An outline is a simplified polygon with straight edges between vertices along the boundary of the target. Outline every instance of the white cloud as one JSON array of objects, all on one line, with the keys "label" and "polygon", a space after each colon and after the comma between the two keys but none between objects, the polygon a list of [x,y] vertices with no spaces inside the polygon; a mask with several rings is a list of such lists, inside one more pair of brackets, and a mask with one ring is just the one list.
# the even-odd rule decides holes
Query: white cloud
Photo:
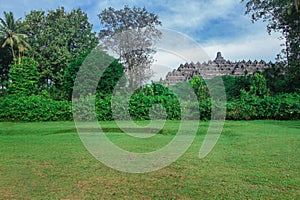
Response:
[{"label": "white cloud", "polygon": [[165,78],[166,74],[174,69],[178,68],[180,64],[188,63],[193,62],[203,62],[209,60],[209,57],[200,45],[193,39],[179,32],[168,29],[162,29],[162,39],[158,42],[157,47],[157,53],[153,56],[156,61],[153,65],[152,70],[154,70],[155,74],[154,80],[159,80],[159,78]]},{"label": "white cloud", "polygon": [[171,1],[164,6],[169,8],[170,12],[165,12],[160,13],[162,19],[164,24],[167,28],[174,27],[182,29],[195,27],[200,28],[211,19],[224,18],[229,14],[238,2],[234,0],[224,0],[200,1],[191,0],[187,1]]},{"label": "white cloud", "polygon": [[283,42],[278,39],[279,34],[275,34],[269,35],[266,33],[259,33],[255,35],[250,35],[239,39],[239,40],[227,42],[219,41],[212,41],[205,44],[203,46],[204,49],[213,60],[216,56],[216,52],[221,51],[225,59],[228,59],[233,61],[237,61],[245,59],[246,60],[257,60],[274,61],[277,54],[281,51],[282,47],[279,45]]},{"label": "white cloud", "polygon": [[111,6],[118,9],[122,8],[124,5],[135,6],[144,6],[149,9],[155,9],[155,12],[163,22],[163,26],[166,28],[184,29],[185,28],[200,28],[207,22],[212,19],[221,18],[225,18],[233,11],[234,7],[240,4],[238,1],[234,0],[188,0],[184,1],[180,0],[149,1],[139,0],[126,0],[122,1],[116,0],[107,0],[107,6]]}]

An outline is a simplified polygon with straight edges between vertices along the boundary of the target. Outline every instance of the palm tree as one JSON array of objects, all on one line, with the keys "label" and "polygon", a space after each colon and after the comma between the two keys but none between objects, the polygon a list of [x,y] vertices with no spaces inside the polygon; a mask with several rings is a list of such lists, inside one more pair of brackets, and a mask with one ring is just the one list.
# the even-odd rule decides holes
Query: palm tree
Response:
[{"label": "palm tree", "polygon": [[30,45],[26,42],[26,40],[28,37],[27,35],[23,34],[19,34],[19,37],[16,39],[22,39],[20,40],[16,40],[17,47],[18,51],[18,64],[22,63],[21,62],[21,58],[23,57],[24,53],[24,51],[26,51],[30,49]]},{"label": "palm tree", "polygon": [[15,20],[14,16],[12,12],[4,12],[4,19],[0,17],[0,37],[1,37],[5,38],[2,44],[2,48],[6,47],[4,46],[9,46],[11,49],[12,54],[14,61],[16,56],[15,55],[14,48],[18,48],[18,62],[20,65],[21,61],[21,55],[22,57],[24,51],[29,49],[30,45],[25,40],[29,37],[25,34],[19,33],[20,29],[20,24],[21,19]]}]

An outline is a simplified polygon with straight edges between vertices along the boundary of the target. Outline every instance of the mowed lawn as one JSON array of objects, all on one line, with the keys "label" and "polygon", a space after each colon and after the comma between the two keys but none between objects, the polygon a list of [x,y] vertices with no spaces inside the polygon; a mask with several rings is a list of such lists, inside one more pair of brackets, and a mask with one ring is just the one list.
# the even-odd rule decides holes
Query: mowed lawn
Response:
[{"label": "mowed lawn", "polygon": [[[227,121],[221,136],[212,152],[202,160],[198,158],[199,151],[209,123],[200,121],[200,127],[194,142],[188,150],[179,160],[160,170],[143,174],[132,174],[120,172],[107,167],[94,158],[84,147],[77,133],[73,122],[21,123],[0,123],[0,199],[300,199],[300,121]],[[110,139],[121,148],[137,152],[153,151],[166,145],[174,136],[180,122],[172,121],[167,123],[160,133],[149,139],[134,139],[121,132],[113,122],[100,122]]]}]

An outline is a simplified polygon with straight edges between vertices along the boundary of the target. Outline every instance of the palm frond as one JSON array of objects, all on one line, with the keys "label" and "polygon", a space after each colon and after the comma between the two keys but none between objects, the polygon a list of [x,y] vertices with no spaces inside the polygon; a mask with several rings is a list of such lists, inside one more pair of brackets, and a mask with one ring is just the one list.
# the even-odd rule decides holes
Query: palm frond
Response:
[{"label": "palm frond", "polygon": [[26,41],[28,37],[26,34],[19,33],[19,31],[21,27],[21,18],[15,20],[14,16],[12,12],[4,12],[4,18],[0,18],[0,34],[4,39],[4,41],[2,45],[1,44],[2,48],[9,46],[11,49],[13,57],[15,58],[15,54],[14,52],[16,48],[20,53],[30,49],[30,45]]},{"label": "palm frond", "polygon": [[2,45],[2,49],[3,48],[7,46],[13,46],[14,44],[13,40],[10,39],[12,38],[6,38],[3,43]]}]

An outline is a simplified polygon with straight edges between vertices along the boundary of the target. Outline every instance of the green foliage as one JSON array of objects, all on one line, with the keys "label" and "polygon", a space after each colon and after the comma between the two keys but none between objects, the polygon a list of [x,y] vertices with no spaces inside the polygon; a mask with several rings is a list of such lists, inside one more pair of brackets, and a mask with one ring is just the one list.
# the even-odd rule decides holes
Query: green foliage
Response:
[{"label": "green foliage", "polygon": [[[116,59],[110,58],[106,58],[106,53],[101,50],[94,50],[93,52],[89,51],[81,55],[77,58],[72,60],[71,63],[66,70],[64,77],[64,94],[68,96],[66,97],[70,100],[72,96],[73,89],[75,80],[79,70],[83,63],[85,68],[92,59],[94,64],[95,70],[98,67],[99,72],[95,74],[90,74],[96,82],[97,78],[93,75],[99,75],[100,79],[98,83],[97,90],[103,95],[112,94],[114,88],[119,81],[119,85],[124,85],[125,81],[121,78],[124,73],[124,67]],[[105,58],[112,63],[103,62]],[[82,69],[88,73],[91,71]],[[87,83],[90,84],[92,83]]]},{"label": "green foliage", "polygon": [[253,77],[251,78],[250,83],[250,90],[249,92],[250,94],[255,96],[262,97],[269,95],[269,89],[267,87],[265,77],[258,73],[255,73]]},{"label": "green foliage", "polygon": [[76,58],[72,60],[71,61],[70,65],[67,68],[63,78],[64,84],[63,82],[63,87],[64,95],[66,95],[67,99],[71,100],[72,96],[73,89],[75,80],[78,72],[81,66],[88,55],[89,53],[90,55],[90,51],[83,53]]},{"label": "green foliage", "polygon": [[274,97],[268,96],[260,97],[252,95],[242,90],[241,99],[236,99],[227,103],[227,119],[236,120],[243,120],[266,119],[289,120],[296,119],[300,119],[300,94],[284,94],[273,96]]},{"label": "green foliage", "polygon": [[[152,85],[147,85],[133,95],[132,96],[129,103],[130,111],[130,113],[133,119],[150,119],[150,109],[157,104],[164,108],[168,119],[180,119],[181,117],[181,110],[179,102],[175,94],[166,87],[162,85],[154,83],[150,84]],[[158,117],[162,117],[165,115],[160,115],[162,116],[158,116]]]},{"label": "green foliage", "polygon": [[[189,116],[188,119],[196,119],[194,110],[199,109],[201,120],[210,120],[212,105],[214,105],[216,110],[220,106],[218,102],[210,99],[192,102],[188,98],[179,103],[177,96],[170,89],[159,84],[152,83],[151,85],[147,85],[134,93],[129,100],[129,109],[130,117],[135,120],[147,120],[154,116],[158,119],[166,118],[172,120],[180,120],[182,115],[183,110],[185,115]],[[227,102],[227,119],[234,120],[274,119],[283,120],[300,119],[300,94],[282,94],[274,96],[265,95],[261,97],[253,94],[249,91],[241,90],[241,94],[239,98],[232,99]],[[20,94],[8,95],[0,99],[0,121],[45,121],[72,120],[72,108],[70,101],[59,101],[51,99],[48,95],[47,91],[42,91],[40,95],[35,95],[27,96]],[[114,111],[118,114],[113,117],[112,108],[112,94],[102,94],[98,91],[96,97],[91,95],[73,99],[76,104],[73,110],[76,115],[78,120],[92,120],[97,119],[102,121],[119,120],[130,120],[129,116],[125,115],[125,108],[121,102],[126,100],[124,97],[127,90],[123,90],[120,94],[116,94],[114,101]],[[92,115],[94,111],[93,104],[95,102],[96,116]],[[156,108],[158,104],[163,109],[157,110]]]},{"label": "green foliage", "polygon": [[119,61],[115,59],[105,70],[102,75],[100,79],[97,88],[97,92],[98,90],[100,94],[107,95],[112,94],[114,89],[117,84],[122,87],[126,85],[126,81],[123,75],[124,75],[124,71],[125,69],[123,65],[119,63]]},{"label": "green foliage", "polygon": [[93,109],[95,104],[95,96],[91,95],[87,95],[89,96],[80,97],[80,98],[73,99],[73,107],[72,105],[74,119],[77,121],[91,121],[96,119],[93,113],[96,111]]},{"label": "green foliage", "polygon": [[260,1],[254,0],[242,0],[242,2],[246,2],[246,14],[251,14],[252,18],[252,21],[256,21],[260,19],[264,20],[264,21],[268,22],[267,26],[268,32],[275,31],[280,31],[285,39],[286,40],[285,47],[286,47],[285,52],[285,57],[287,61],[294,61],[299,60],[300,47],[299,46],[300,41],[299,37],[300,31],[300,24],[299,20],[300,16],[300,12],[297,8],[296,4],[291,1],[266,0],[264,1],[258,0]]},{"label": "green foliage", "polygon": [[[298,59],[299,60],[290,61],[290,66],[286,71],[286,88],[285,92],[290,92],[290,93],[299,91],[300,89],[300,60]],[[299,57],[300,59],[300,56]]]},{"label": "green foliage", "polygon": [[[0,99],[0,121],[31,121],[29,122],[38,121],[61,121],[72,120],[72,109],[71,102],[67,101],[59,101],[53,100],[48,97],[44,95],[38,95],[40,96],[34,95],[29,96],[18,94],[14,94],[12,95],[8,95]],[[47,93],[48,92],[42,92]]]},{"label": "green foliage", "polygon": [[285,41],[284,44],[285,48],[278,57],[278,59],[283,59],[284,63],[284,66],[288,66],[285,72],[287,73],[287,86],[288,92],[294,92],[300,88],[300,84],[299,82],[300,76],[300,72],[299,68],[300,64],[299,60],[300,56],[300,19],[299,21],[300,15],[299,4],[299,0],[295,0],[295,2],[290,0],[286,1],[274,0],[267,0],[263,1],[259,0],[242,0],[242,2],[246,2],[246,14],[252,14],[252,21],[256,21],[260,19],[268,23],[267,28],[269,33],[272,31],[281,32],[282,36]]},{"label": "green foliage", "polygon": [[190,83],[194,90],[196,95],[197,95],[199,101],[207,100],[209,98],[209,94],[208,87],[206,85],[205,81],[201,78],[197,76],[193,76],[195,77],[190,81]]},{"label": "green foliage", "polygon": [[[102,50],[98,49],[90,52],[87,56],[82,65],[78,66],[82,60],[76,61],[75,59],[75,64],[69,72],[69,81],[70,86],[74,81],[73,96],[75,98],[84,97],[95,94],[97,89],[101,89],[105,90],[115,84],[114,81],[119,79],[122,73],[122,66],[117,63],[114,58],[110,56]],[[106,77],[110,76],[110,79],[104,80],[102,76]],[[80,71],[78,73],[79,67],[80,67]],[[99,81],[100,83],[99,88],[98,85]],[[110,74],[114,72],[116,74]],[[106,86],[108,88],[102,88]],[[75,77],[76,79],[74,83]],[[110,91],[105,91],[108,92]]]},{"label": "green foliage", "polygon": [[[124,102],[128,103],[127,98],[126,100],[127,93],[126,89],[114,94],[114,98],[111,94],[102,95],[101,91],[97,93],[96,100],[96,112],[98,120],[128,120],[131,118],[135,120],[143,120],[150,119],[152,114],[157,119],[161,119],[165,117],[169,119],[180,119],[181,113],[181,109],[178,100],[174,94],[168,88],[156,83],[152,83],[151,85],[147,85],[144,87],[136,91],[129,99],[129,116],[125,115],[126,111],[124,106]],[[159,104],[161,109],[156,109]],[[117,115],[113,115],[112,109],[114,109],[114,113]],[[113,105],[112,102],[112,97],[113,98]],[[81,119],[85,119],[84,117]]]},{"label": "green foliage", "polygon": [[[4,13],[4,18],[0,20],[0,38],[1,42],[0,55],[0,121],[41,121],[72,120],[72,108],[71,104],[72,94],[78,107],[73,108],[80,120],[90,120],[96,117],[100,120],[129,120],[122,102],[127,94],[127,86],[139,85],[152,75],[148,66],[153,60],[152,56],[153,52],[152,43],[160,37],[160,31],[155,28],[162,24],[154,13],[150,13],[145,9],[125,7],[119,11],[109,7],[98,15],[104,26],[99,35],[103,44],[110,44],[116,51],[125,53],[120,55],[120,60],[114,59],[97,47],[98,39],[92,30],[92,26],[88,21],[87,14],[80,9],[74,9],[68,13],[63,7],[46,12],[42,11],[32,11],[25,16],[25,21],[15,20],[12,12]],[[286,41],[284,62],[278,63],[261,74],[257,73],[252,76],[244,76],[236,77],[228,76],[222,77],[224,82],[228,102],[227,107],[227,118],[236,120],[243,119],[249,120],[256,119],[300,119],[300,99],[299,90],[300,86],[299,37],[299,11],[293,6],[292,1],[260,1],[248,0],[247,5],[247,13],[252,13],[254,21],[262,18],[268,22],[268,30],[281,31]],[[211,100],[207,83],[216,94],[224,85],[213,84],[216,79],[204,80],[196,76],[190,82],[179,83],[169,88],[159,84],[153,83],[143,86],[129,98],[129,116],[135,120],[147,120],[154,116],[159,119],[166,118],[174,120],[180,120],[183,114],[190,119],[194,119],[198,117],[194,111],[200,110],[200,120],[209,120],[213,104],[216,111],[222,107],[216,98]],[[124,36],[130,36],[127,45],[122,46],[120,42],[123,38],[117,35],[125,29],[131,31]],[[114,109],[118,116],[113,116],[112,107],[112,95],[118,82],[123,89],[114,95],[115,105]],[[14,50],[19,50],[19,62],[12,64],[15,54]],[[87,106],[95,100],[96,107],[96,116],[89,115],[93,112],[93,107]],[[25,57],[21,60],[22,52],[27,49],[28,55],[35,60]],[[193,89],[198,100],[194,100],[189,88]],[[124,72],[128,74],[129,80],[123,80]],[[77,77],[80,68],[81,75]],[[26,40],[28,35],[28,46]],[[130,45],[130,50],[126,49]],[[76,89],[73,91],[74,84]]]},{"label": "green foliage", "polygon": [[0,38],[2,38],[5,40],[1,43],[1,47],[3,48],[7,46],[9,46],[11,50],[12,56],[13,58],[17,57],[15,55],[15,49],[19,50],[18,51],[18,62],[20,65],[21,59],[21,57],[24,51],[29,49],[31,47],[30,46],[27,42],[28,35],[27,37],[27,35],[20,32],[21,30],[22,23],[21,22],[21,18],[20,18],[16,20],[13,13],[11,12],[4,12],[4,18],[0,18]]},{"label": "green foliage", "polygon": [[38,92],[38,84],[39,78],[38,67],[38,63],[30,58],[24,57],[21,64],[16,63],[12,65],[9,74],[9,83],[8,92],[14,94],[28,95],[37,94]]},{"label": "green foliage", "polygon": [[294,90],[291,90],[291,85],[287,85],[287,80],[288,78],[284,75],[283,64],[281,63],[277,63],[277,64],[272,66],[272,67],[267,69],[262,73],[266,80],[267,87],[270,89],[270,93],[273,94],[277,94],[281,93],[290,92]]},{"label": "green foliage", "polygon": [[245,76],[234,77],[232,76],[223,76],[222,78],[224,83],[226,94],[227,99],[229,100],[237,98],[239,98],[239,97],[241,93],[240,91],[243,89],[247,91],[251,90],[250,89],[250,83],[251,77]]},{"label": "green foliage", "polygon": [[70,65],[71,61],[86,52],[93,49],[98,44],[98,39],[92,30],[92,26],[88,21],[87,14],[80,9],[74,9],[68,14],[63,7],[54,10],[51,10],[47,12],[41,11],[32,11],[25,16],[25,20],[23,24],[23,30],[29,37],[29,42],[32,48],[28,53],[36,59],[39,63],[39,72],[41,73],[40,82],[40,86],[48,90],[52,87],[52,91],[59,93],[57,99],[61,95],[58,91],[62,92],[63,84],[64,83],[63,78],[66,72],[66,68]]}]

